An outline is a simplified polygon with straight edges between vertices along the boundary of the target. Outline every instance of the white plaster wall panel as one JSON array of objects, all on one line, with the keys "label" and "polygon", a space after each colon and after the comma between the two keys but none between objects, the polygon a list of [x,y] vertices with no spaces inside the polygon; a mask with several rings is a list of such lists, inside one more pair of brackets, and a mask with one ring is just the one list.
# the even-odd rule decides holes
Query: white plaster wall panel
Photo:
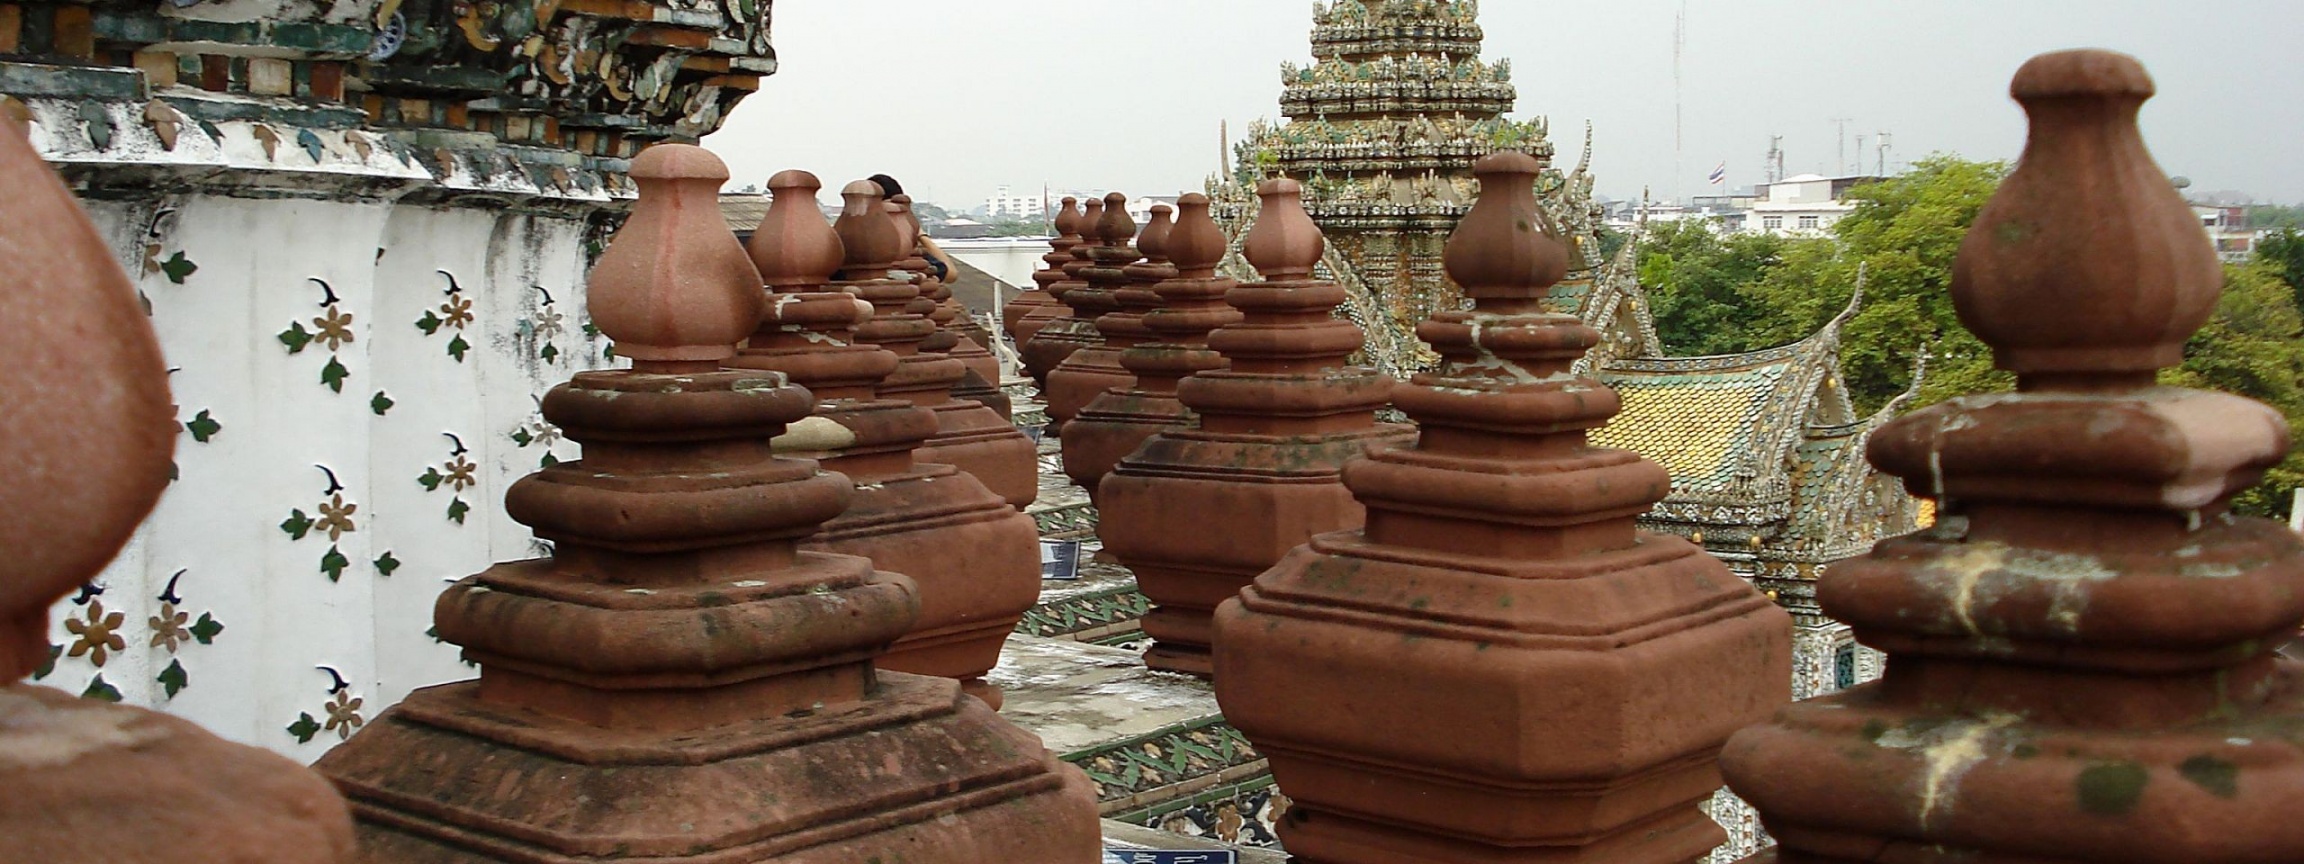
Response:
[{"label": "white plaster wall panel", "polygon": [[[490,435],[487,468],[497,489],[503,489],[552,460],[565,461],[576,459],[580,450],[543,419],[539,410],[541,396],[582,369],[597,368],[597,355],[584,340],[584,315],[580,275],[584,263],[582,223],[573,220],[503,213],[489,237],[485,284],[478,307],[483,337],[476,345]],[[504,515],[500,494],[487,502],[490,518],[490,551],[494,561],[531,558],[543,552],[530,530]]]},{"label": "white plaster wall panel", "polygon": [[[379,479],[374,491],[376,543],[391,551],[397,564],[390,576],[379,575],[373,624],[378,662],[377,706],[399,701],[412,689],[471,676],[474,670],[461,664],[456,649],[429,636],[434,601],[445,584],[488,566],[490,520],[497,517],[502,487],[479,466],[491,445],[482,395],[479,352],[469,346],[481,330],[471,311],[486,284],[474,277],[485,272],[492,213],[402,206],[389,219],[378,260],[374,356],[390,359],[377,365],[369,421],[374,426],[369,469]],[[377,391],[391,402],[380,415],[375,412]]]},{"label": "white plaster wall panel", "polygon": [[[249,357],[257,393],[254,430],[266,451],[250,468],[257,488],[272,502],[263,549],[264,577],[263,653],[251,669],[264,686],[259,709],[267,719],[257,741],[308,761],[350,732],[342,726],[312,730],[312,724],[335,720],[327,706],[359,699],[372,717],[375,680],[373,625],[374,529],[376,516],[368,458],[373,417],[367,399],[373,379],[374,262],[389,209],[387,205],[280,200],[228,203],[246,212],[231,243],[218,242],[208,254],[229,270],[242,255],[250,262],[243,281],[254,293],[254,330],[275,340]],[[276,334],[295,333],[299,324],[316,335],[301,351],[291,352]],[[315,523],[300,539],[279,525],[299,510]],[[338,671],[351,689],[344,693],[324,667]],[[341,390],[323,382],[341,369]],[[250,243],[250,238],[284,238],[282,243]]]}]

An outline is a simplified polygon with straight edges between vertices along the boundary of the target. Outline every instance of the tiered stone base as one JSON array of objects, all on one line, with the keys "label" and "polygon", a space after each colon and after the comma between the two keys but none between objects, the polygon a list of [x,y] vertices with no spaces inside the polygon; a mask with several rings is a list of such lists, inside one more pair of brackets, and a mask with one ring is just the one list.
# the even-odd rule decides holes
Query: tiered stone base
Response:
[{"label": "tiered stone base", "polygon": [[[1056,815],[1076,812],[1095,791],[1080,775],[1064,770],[1037,738],[1007,723],[947,679],[883,672],[870,699],[848,710],[811,717],[771,717],[684,737],[612,731],[500,708],[477,700],[477,682],[421,689],[361,733],[388,741],[333,751],[322,765],[353,804],[366,859],[404,864],[573,864],[626,858],[655,862],[821,864],[915,860],[930,848],[964,861],[1093,862],[1100,841],[1091,827]],[[870,774],[825,771],[826,766],[871,766]]]}]

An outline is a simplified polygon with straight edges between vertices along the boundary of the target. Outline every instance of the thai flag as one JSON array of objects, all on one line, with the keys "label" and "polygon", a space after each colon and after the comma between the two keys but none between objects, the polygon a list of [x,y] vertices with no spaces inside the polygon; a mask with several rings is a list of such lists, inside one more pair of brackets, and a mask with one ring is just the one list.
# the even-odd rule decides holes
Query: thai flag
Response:
[{"label": "thai flag", "polygon": [[1709,175],[1709,183],[1713,185],[1719,185],[1723,184],[1727,175],[1725,162],[1723,161]]}]

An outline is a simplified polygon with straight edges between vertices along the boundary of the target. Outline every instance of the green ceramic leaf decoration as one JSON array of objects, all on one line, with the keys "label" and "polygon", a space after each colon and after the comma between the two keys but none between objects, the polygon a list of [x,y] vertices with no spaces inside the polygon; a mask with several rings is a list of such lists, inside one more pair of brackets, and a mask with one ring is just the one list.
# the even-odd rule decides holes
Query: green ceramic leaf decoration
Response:
[{"label": "green ceramic leaf decoration", "polygon": [[549,343],[545,343],[539,351],[539,357],[547,363],[554,362],[559,354],[558,349],[553,345]]},{"label": "green ceramic leaf decoration", "polygon": [[445,477],[439,473],[436,467],[428,467],[427,471],[421,476],[416,481],[428,491],[436,491],[444,481]]},{"label": "green ceramic leaf decoration", "polygon": [[460,497],[453,500],[447,509],[447,517],[459,524],[464,524],[470,508]]},{"label": "green ceramic leaf decoration", "polygon": [[331,582],[339,581],[345,569],[351,565],[348,558],[342,554],[338,547],[332,545],[328,552],[324,554],[320,562],[319,569],[328,576]]},{"label": "green ceramic leaf decoration", "polygon": [[539,460],[540,468],[549,468],[560,463],[555,455],[547,451]]},{"label": "green ceramic leaf decoration", "polygon": [[290,517],[281,523],[280,528],[295,540],[301,540],[307,535],[314,524],[313,520],[300,509],[292,509]]},{"label": "green ceramic leaf decoration", "polygon": [[189,629],[193,636],[200,644],[207,645],[213,644],[214,640],[226,627],[214,619],[210,613],[204,612]]},{"label": "green ceramic leaf decoration", "polygon": [[98,673],[90,682],[81,695],[82,698],[96,699],[116,703],[122,701],[123,695],[117,688],[105,681],[102,674]]},{"label": "green ceramic leaf decoration", "polygon": [[221,424],[211,416],[211,410],[203,409],[197,414],[193,420],[186,424],[186,428],[198,443],[207,443],[222,429]]},{"label": "green ceramic leaf decoration", "polygon": [[371,400],[370,405],[372,412],[378,416],[384,416],[396,403],[383,391],[377,391]]},{"label": "green ceramic leaf decoration", "polygon": [[287,329],[278,334],[278,338],[288,349],[290,354],[297,354],[304,350],[314,339],[313,334],[306,330],[301,322],[294,323]]},{"label": "green ceramic leaf decoration", "polygon": [[524,428],[520,428],[513,431],[510,436],[517,445],[524,448],[530,445],[534,439],[532,435]]},{"label": "green ceramic leaf decoration", "polygon": [[332,356],[321,372],[320,377],[321,382],[328,386],[332,391],[342,393],[343,384],[350,374],[349,370],[336,357]]},{"label": "green ceramic leaf decoration", "polygon": [[373,562],[380,575],[388,577],[402,565],[389,550]]},{"label": "green ceramic leaf decoration", "polygon": [[183,285],[188,277],[198,269],[197,265],[186,257],[180,249],[172,255],[170,259],[161,263],[160,270],[172,284]]},{"label": "green ceramic leaf decoration", "polygon": [[172,659],[170,665],[160,673],[156,680],[163,685],[168,698],[172,699],[182,690],[188,686],[188,674],[179,661]]},{"label": "green ceramic leaf decoration", "polygon": [[50,644],[46,661],[33,671],[32,680],[41,680],[53,673],[58,659],[61,655],[63,650],[63,646]]},{"label": "green ceramic leaf decoration", "polygon": [[459,362],[463,362],[470,347],[469,343],[460,335],[453,337],[447,348],[447,352]]},{"label": "green ceramic leaf decoration", "polygon": [[309,743],[317,733],[321,730],[321,726],[308,712],[300,713],[299,720],[285,728],[300,743]]},{"label": "green ceramic leaf decoration", "polygon": [[434,335],[442,325],[442,320],[431,311],[427,311],[423,317],[415,322],[415,326],[421,330],[427,335]]},{"label": "green ceramic leaf decoration", "polygon": [[323,143],[313,131],[307,128],[299,130],[297,137],[298,143],[315,163],[320,162],[325,151]]}]

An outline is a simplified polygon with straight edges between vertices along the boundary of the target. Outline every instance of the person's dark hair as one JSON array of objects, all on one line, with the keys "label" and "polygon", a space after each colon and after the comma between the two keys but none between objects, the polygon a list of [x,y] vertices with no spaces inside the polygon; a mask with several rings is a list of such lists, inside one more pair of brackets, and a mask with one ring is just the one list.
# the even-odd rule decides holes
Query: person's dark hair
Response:
[{"label": "person's dark hair", "polygon": [[876,174],[867,179],[881,187],[883,198],[891,198],[897,195],[904,194],[903,188],[897,180],[886,174]]}]

